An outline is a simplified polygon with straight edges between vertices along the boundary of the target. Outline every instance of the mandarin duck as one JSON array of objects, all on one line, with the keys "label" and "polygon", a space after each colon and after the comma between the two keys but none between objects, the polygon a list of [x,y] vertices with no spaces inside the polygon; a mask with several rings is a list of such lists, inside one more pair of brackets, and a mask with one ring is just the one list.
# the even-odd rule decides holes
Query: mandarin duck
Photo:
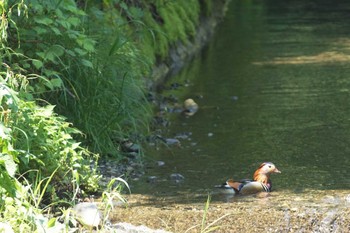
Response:
[{"label": "mandarin duck", "polygon": [[255,172],[253,176],[253,180],[244,179],[246,180],[235,181],[232,179],[227,180],[224,184],[216,186],[216,187],[221,189],[223,193],[230,194],[254,194],[260,192],[270,192],[272,188],[272,184],[269,176],[273,173],[281,173],[272,162],[263,162],[258,168]]}]

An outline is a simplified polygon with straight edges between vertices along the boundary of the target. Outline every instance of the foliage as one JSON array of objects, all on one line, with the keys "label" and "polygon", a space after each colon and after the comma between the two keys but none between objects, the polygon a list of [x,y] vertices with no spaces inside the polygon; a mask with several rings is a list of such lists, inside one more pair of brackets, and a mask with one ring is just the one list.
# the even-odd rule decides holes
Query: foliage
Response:
[{"label": "foliage", "polygon": [[[151,115],[149,105],[146,103],[144,77],[149,75],[151,68],[156,62],[156,57],[165,58],[170,47],[180,40],[185,43],[195,33],[200,7],[199,2],[195,0],[168,1],[122,0],[90,1],[58,0],[0,0],[0,107],[0,196],[0,209],[2,213],[0,220],[0,232],[4,229],[25,232],[33,232],[39,229],[53,227],[58,219],[44,217],[43,212],[50,210],[47,206],[42,209],[50,200],[56,206],[57,195],[66,194],[72,201],[80,191],[96,191],[99,176],[92,167],[96,166],[98,155],[87,150],[86,145],[94,152],[120,156],[118,141],[148,130],[148,122]],[[122,199],[118,191],[109,187],[110,191],[103,194],[107,201],[116,198]],[[108,204],[107,213],[113,208]],[[62,213],[69,215],[69,210]]]},{"label": "foliage", "polygon": [[[103,154],[119,155],[119,147],[116,142],[148,130],[148,123],[150,116],[150,108],[145,100],[144,77],[149,75],[152,66],[156,61],[156,56],[164,58],[168,53],[169,48],[180,40],[184,42],[188,41],[188,35],[194,35],[199,19],[200,2],[196,0],[181,0],[180,3],[172,1],[152,1],[134,0],[130,1],[112,0],[100,2],[96,1],[80,1],[80,9],[74,0],[54,0],[50,1],[38,0],[31,1],[19,0],[12,5],[8,4],[3,8],[6,12],[9,25],[5,31],[10,35],[18,35],[4,38],[8,48],[14,48],[10,52],[12,62],[26,69],[27,73],[36,73],[42,77],[31,81],[31,85],[26,89],[34,96],[43,98],[52,104],[56,106],[56,111],[64,115],[88,137],[80,137],[93,151]],[[23,54],[25,59],[21,56],[14,56],[14,54]]]},{"label": "foliage", "polygon": [[[46,60],[42,58],[38,59],[33,59],[22,53],[25,46],[19,46],[20,31],[18,24],[22,16],[27,16],[28,8],[22,0],[12,5],[7,1],[2,1],[0,5],[3,20],[0,26],[1,36],[0,99],[0,120],[0,176],[2,180],[0,184],[0,193],[1,197],[0,206],[2,213],[1,222],[9,224],[0,226],[11,232],[10,226],[14,226],[13,230],[24,232],[29,232],[42,227],[43,216],[41,208],[43,204],[56,199],[56,195],[66,192],[67,197],[73,198],[77,192],[83,189],[87,191],[96,191],[98,176],[90,167],[90,162],[96,162],[97,156],[80,146],[78,142],[73,139],[72,134],[82,134],[63,118],[54,112],[54,106],[36,98],[42,94],[42,90],[51,90],[61,85],[43,69],[54,63],[53,57],[57,57],[57,61],[61,60],[56,54]],[[39,67],[42,73],[34,73]],[[16,38],[7,36],[17,34]],[[18,45],[17,47],[13,45],[14,40]],[[18,18],[14,19],[14,11]]]},{"label": "foliage", "polygon": [[64,114],[79,128],[87,135],[90,149],[99,153],[117,156],[120,154],[118,142],[135,134],[140,134],[148,129],[148,123],[150,115],[150,108],[145,98],[144,82],[143,78],[149,71],[149,62],[136,47],[132,41],[128,29],[122,30],[119,27],[127,27],[121,17],[115,8],[107,8],[102,11],[100,9],[90,6],[89,20],[87,22],[89,26],[91,35],[95,35],[96,45],[96,52],[92,54],[91,59],[94,68],[88,68],[82,69],[77,66],[70,66],[69,74],[66,77],[67,84],[75,88],[70,96],[58,98],[59,111]]},{"label": "foliage", "polygon": [[[18,172],[23,173],[32,169],[40,169],[41,173],[44,177],[50,175],[59,167],[55,175],[54,181],[66,186],[71,186],[72,179],[79,179],[75,182],[87,183],[89,179],[93,177],[90,170],[90,159],[96,159],[92,153],[83,148],[70,136],[80,132],[76,129],[72,128],[65,120],[62,116],[59,116],[53,112],[54,106],[48,105],[38,106],[34,101],[30,101],[20,98],[20,93],[25,91],[24,87],[15,89],[7,84],[13,82],[15,74],[8,70],[0,73],[0,88],[1,116],[0,131],[1,137],[0,142],[1,158],[0,162],[4,167],[0,173],[5,182],[0,183],[0,187],[4,188],[12,197],[14,194],[15,184],[11,178],[13,178],[18,168]],[[25,75],[20,78],[26,79]],[[92,181],[91,185],[95,185]]]},{"label": "foliage", "polygon": [[7,31],[9,35],[19,35],[16,37],[8,37],[7,42],[7,46],[14,49],[14,52],[22,54],[31,59],[24,59],[20,57],[11,62],[17,62],[31,73],[36,73],[46,78],[44,83],[42,79],[38,79],[33,87],[36,94],[47,93],[61,87],[64,79],[64,73],[68,71],[71,65],[81,66],[86,68],[93,67],[88,58],[88,54],[94,51],[94,47],[95,41],[85,34],[81,24],[86,13],[76,7],[75,1],[71,0],[57,0],[53,1],[37,0],[33,0],[29,1],[21,0],[11,6],[8,2],[8,20],[10,24]]}]

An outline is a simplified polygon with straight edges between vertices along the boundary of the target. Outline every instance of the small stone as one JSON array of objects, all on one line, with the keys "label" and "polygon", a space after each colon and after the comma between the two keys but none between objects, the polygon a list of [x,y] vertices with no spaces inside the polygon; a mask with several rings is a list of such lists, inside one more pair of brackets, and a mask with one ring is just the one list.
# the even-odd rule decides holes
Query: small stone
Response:
[{"label": "small stone", "polygon": [[170,175],[170,178],[171,180],[176,182],[177,183],[182,181],[186,178],[184,176],[178,173],[174,173]]},{"label": "small stone", "polygon": [[237,101],[238,100],[238,96],[231,96],[231,98],[233,101]]},{"label": "small stone", "polygon": [[124,152],[136,152],[136,153],[140,152],[141,148],[141,146],[130,141],[130,140],[126,140],[122,142],[122,148]]},{"label": "small stone", "polygon": [[150,176],[147,178],[147,182],[151,183],[155,183],[157,181],[158,177],[156,176]]},{"label": "small stone", "polygon": [[178,139],[174,139],[168,138],[166,139],[165,140],[167,145],[180,145],[180,141]]},{"label": "small stone", "polygon": [[212,133],[208,133],[208,137],[211,137],[215,134]]},{"label": "small stone", "polygon": [[75,219],[83,225],[90,228],[97,227],[100,225],[101,221],[101,214],[97,207],[96,203],[84,202],[78,204],[73,208],[73,212]]},{"label": "small stone", "polygon": [[14,233],[14,232],[10,224],[8,223],[6,223],[0,222],[0,231],[3,232],[10,233]]},{"label": "small stone", "polygon": [[165,164],[165,162],[163,161],[156,161],[156,164],[159,166],[164,166]]},{"label": "small stone", "polygon": [[170,233],[170,232],[158,229],[155,230],[147,227],[143,225],[137,226],[133,225],[129,223],[122,222],[120,223],[119,223],[112,225],[112,228],[116,230],[116,232],[121,233],[132,233],[130,232],[139,233]]},{"label": "small stone", "polygon": [[199,108],[197,103],[192,99],[186,99],[184,102],[184,114],[187,116],[192,116],[197,112]]}]

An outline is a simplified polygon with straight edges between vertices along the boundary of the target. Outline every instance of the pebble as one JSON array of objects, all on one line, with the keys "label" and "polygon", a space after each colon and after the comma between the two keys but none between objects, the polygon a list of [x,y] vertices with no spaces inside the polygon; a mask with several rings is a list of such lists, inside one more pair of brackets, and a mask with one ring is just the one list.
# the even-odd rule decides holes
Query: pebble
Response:
[{"label": "pebble", "polygon": [[165,140],[167,145],[180,145],[180,141],[178,139],[174,139],[168,138],[166,139]]},{"label": "pebble", "polygon": [[83,203],[78,203],[73,209],[73,214],[75,219],[83,225],[90,228],[97,227],[101,224],[101,218],[102,220],[101,214],[97,207],[96,203],[86,202],[81,202]]},{"label": "pebble", "polygon": [[238,96],[231,96],[231,98],[233,101],[237,101],[238,100]]},{"label": "pebble", "polygon": [[150,176],[147,178],[147,182],[151,183],[155,183],[157,181],[158,177],[156,176]]},{"label": "pebble", "polygon": [[6,223],[0,222],[0,231],[3,232],[10,233],[14,233],[14,232],[10,224],[8,223]]},{"label": "pebble", "polygon": [[155,230],[142,225],[138,226],[135,226],[129,223],[123,223],[125,222],[121,223],[114,224],[111,226],[111,230],[116,230],[116,232],[121,233],[170,233],[170,232],[162,230]]},{"label": "pebble", "polygon": [[159,166],[164,166],[165,164],[165,162],[163,161],[156,161],[156,165]]},{"label": "pebble", "polygon": [[175,182],[177,183],[182,181],[186,178],[184,176],[178,173],[174,173],[170,175],[170,179]]},{"label": "pebble", "polygon": [[192,99],[186,99],[184,102],[184,114],[187,116],[192,116],[197,112],[199,108],[197,103]]}]

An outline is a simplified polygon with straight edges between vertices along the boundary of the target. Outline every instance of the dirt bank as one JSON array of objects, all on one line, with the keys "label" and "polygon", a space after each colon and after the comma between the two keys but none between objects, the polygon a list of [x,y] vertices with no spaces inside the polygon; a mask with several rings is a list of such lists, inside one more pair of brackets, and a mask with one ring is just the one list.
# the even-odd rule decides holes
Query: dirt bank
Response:
[{"label": "dirt bank", "polygon": [[[303,193],[281,192],[275,192],[268,195],[243,197],[214,197],[210,205],[206,221],[204,228],[214,222],[213,226],[220,226],[213,232],[348,232],[350,229],[350,197],[349,192],[336,190],[327,191],[304,191]],[[144,225],[154,229],[162,229],[174,232],[200,232],[202,219],[204,214],[205,196],[203,196],[203,202],[190,203],[193,197],[187,196],[183,196],[181,200],[177,198],[136,195],[129,195],[129,206],[124,209],[118,209],[113,213],[112,222],[129,222],[135,225]]]}]

